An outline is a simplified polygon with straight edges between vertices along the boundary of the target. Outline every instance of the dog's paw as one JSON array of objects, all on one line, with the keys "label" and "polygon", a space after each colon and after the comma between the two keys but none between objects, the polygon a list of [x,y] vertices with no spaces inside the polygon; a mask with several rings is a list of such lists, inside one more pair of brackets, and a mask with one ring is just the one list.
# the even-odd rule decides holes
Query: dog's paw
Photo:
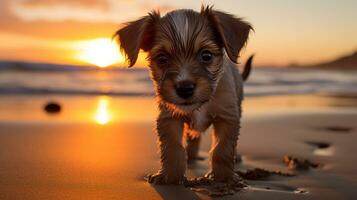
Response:
[{"label": "dog's paw", "polygon": [[147,181],[152,184],[159,184],[157,185],[166,184],[183,184],[185,180],[185,177],[183,176],[178,176],[175,174],[174,176],[170,176],[166,173],[160,172],[159,170],[159,172],[152,174],[148,175],[147,177]]},{"label": "dog's paw", "polygon": [[220,177],[215,176],[213,172],[211,171],[207,173],[206,173],[204,177],[211,180],[215,181],[231,183],[238,183],[243,181],[243,180],[237,173],[233,173],[232,176],[228,176]]},{"label": "dog's paw", "polygon": [[156,184],[163,184],[167,183],[168,178],[167,175],[160,172],[156,172],[158,173],[150,174],[147,176],[147,180],[149,183]]}]

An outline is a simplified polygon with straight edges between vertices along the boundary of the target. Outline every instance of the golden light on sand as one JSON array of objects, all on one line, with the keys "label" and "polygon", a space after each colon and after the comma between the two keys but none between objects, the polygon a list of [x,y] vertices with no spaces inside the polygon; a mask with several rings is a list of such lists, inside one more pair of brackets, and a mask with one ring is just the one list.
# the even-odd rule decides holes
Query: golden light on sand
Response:
[{"label": "golden light on sand", "polygon": [[79,53],[74,57],[79,60],[88,63],[92,64],[99,67],[104,68],[119,62],[123,62],[124,58],[120,53],[118,49],[118,47],[114,41],[108,38],[97,38],[99,39],[95,39],[76,43],[75,46]]},{"label": "golden light on sand", "polygon": [[100,97],[95,114],[95,116],[94,118],[96,123],[103,125],[104,125],[110,122],[112,117],[110,113],[109,106],[109,100],[105,97]]}]

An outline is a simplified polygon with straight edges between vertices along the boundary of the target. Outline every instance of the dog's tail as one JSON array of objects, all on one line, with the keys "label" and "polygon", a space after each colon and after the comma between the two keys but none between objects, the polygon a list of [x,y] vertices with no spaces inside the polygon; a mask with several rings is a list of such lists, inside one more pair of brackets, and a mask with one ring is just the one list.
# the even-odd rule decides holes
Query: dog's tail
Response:
[{"label": "dog's tail", "polygon": [[254,57],[254,54],[250,56],[246,62],[242,73],[243,81],[246,81],[248,78],[249,77],[252,66],[252,62]]}]

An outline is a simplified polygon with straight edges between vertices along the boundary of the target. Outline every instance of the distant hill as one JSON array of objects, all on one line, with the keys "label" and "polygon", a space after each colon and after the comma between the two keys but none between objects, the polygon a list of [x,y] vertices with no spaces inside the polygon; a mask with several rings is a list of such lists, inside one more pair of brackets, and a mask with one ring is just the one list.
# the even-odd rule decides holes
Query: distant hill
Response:
[{"label": "distant hill", "polygon": [[311,68],[330,69],[340,69],[357,70],[357,51],[353,52],[355,53],[349,55],[343,56],[333,60],[316,64],[303,66],[293,66],[296,67],[307,67]]},{"label": "distant hill", "polygon": [[95,69],[95,67],[89,66],[80,66],[72,65],[56,64],[40,63],[32,62],[12,61],[0,61],[0,71],[9,71],[7,70],[16,71],[80,71],[91,70]]}]

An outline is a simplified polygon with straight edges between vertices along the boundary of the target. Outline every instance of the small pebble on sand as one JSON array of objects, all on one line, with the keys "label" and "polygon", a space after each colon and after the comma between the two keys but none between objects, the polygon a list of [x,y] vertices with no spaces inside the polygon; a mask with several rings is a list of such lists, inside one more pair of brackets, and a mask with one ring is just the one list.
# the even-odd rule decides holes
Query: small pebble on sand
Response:
[{"label": "small pebble on sand", "polygon": [[59,103],[55,102],[49,102],[45,104],[44,109],[47,113],[52,114],[59,113],[61,110],[61,105]]}]

